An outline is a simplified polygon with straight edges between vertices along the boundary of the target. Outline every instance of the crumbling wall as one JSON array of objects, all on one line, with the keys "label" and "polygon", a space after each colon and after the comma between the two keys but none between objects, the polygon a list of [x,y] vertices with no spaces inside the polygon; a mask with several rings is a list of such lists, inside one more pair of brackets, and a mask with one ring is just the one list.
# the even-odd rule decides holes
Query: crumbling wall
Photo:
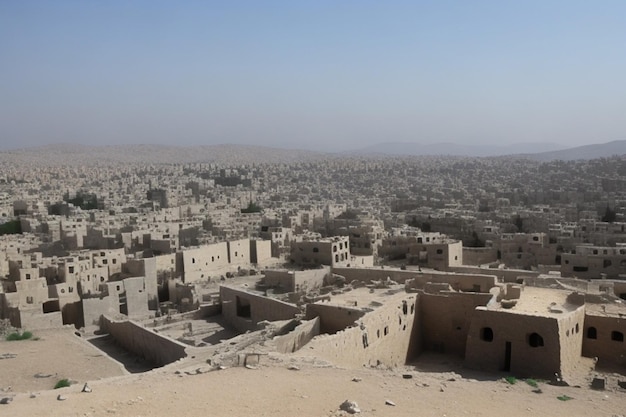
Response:
[{"label": "crumbling wall", "polygon": [[220,286],[220,296],[222,303],[222,314],[225,320],[233,327],[239,331],[244,332],[250,330],[257,330],[257,323],[265,320],[269,321],[286,320],[291,319],[301,312],[297,306],[284,302],[227,286]]},{"label": "crumbling wall", "polygon": [[452,266],[447,269],[451,272],[473,274],[483,274],[496,276],[499,282],[503,282],[505,283],[510,282],[515,283],[527,277],[537,277],[540,273],[537,271],[532,271],[513,269],[484,268],[469,266],[460,266],[452,267]]},{"label": "crumbling wall", "polygon": [[103,317],[102,322],[102,330],[108,333],[123,347],[127,350],[141,356],[151,362],[158,366],[163,366],[178,360],[187,356],[186,350],[186,345],[153,332],[132,321],[115,321],[107,317]]},{"label": "crumbling wall", "polygon": [[300,349],[316,336],[320,334],[320,320],[318,316],[316,318],[306,321],[299,325],[291,332],[285,335],[279,336],[274,339],[277,351],[283,353],[291,353]]},{"label": "crumbling wall", "polygon": [[418,273],[407,285],[408,289],[420,289],[425,287],[427,283],[440,283],[447,284],[456,291],[483,293],[488,293],[496,284],[497,280],[495,276],[491,275],[470,274],[452,273]]},{"label": "crumbling wall", "polygon": [[295,287],[293,291],[300,292],[305,292],[313,290],[323,286],[325,277],[331,274],[331,268],[325,265],[323,268],[303,271],[296,271],[294,275],[294,285]]},{"label": "crumbling wall", "polygon": [[417,315],[416,294],[401,294],[392,295],[385,304],[364,315],[354,326],[338,332],[333,335],[321,335],[314,338],[302,351],[306,354],[325,359],[339,365],[348,367],[375,366],[380,365],[394,367],[405,364],[410,350],[414,327],[414,320]]},{"label": "crumbling wall", "polygon": [[390,279],[399,283],[403,283],[408,279],[412,278],[418,274],[418,272],[397,269],[361,268],[355,268],[333,267],[331,272],[345,277],[347,282],[355,281],[368,282],[374,280],[386,280],[388,276]]},{"label": "crumbling wall", "polygon": [[323,333],[333,334],[337,332],[353,325],[355,321],[361,318],[365,313],[361,308],[342,306],[324,303],[315,303],[306,305],[306,319],[310,320],[318,316],[320,320],[320,332]]}]

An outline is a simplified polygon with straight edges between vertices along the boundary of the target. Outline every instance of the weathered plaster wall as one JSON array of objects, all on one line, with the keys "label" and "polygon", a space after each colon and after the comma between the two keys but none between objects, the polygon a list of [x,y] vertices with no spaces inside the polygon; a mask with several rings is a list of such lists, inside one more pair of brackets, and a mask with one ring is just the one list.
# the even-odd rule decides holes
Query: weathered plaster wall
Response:
[{"label": "weathered plaster wall", "polygon": [[449,267],[448,271],[452,272],[474,274],[478,274],[495,275],[500,282],[518,282],[518,280],[528,277],[537,277],[540,273],[536,271],[532,271],[509,269],[484,268],[469,266],[459,266],[455,267]]},{"label": "weathered plaster wall", "polygon": [[478,265],[485,264],[497,261],[497,248],[477,248],[463,247],[463,265],[472,265],[476,266]]},{"label": "weathered plaster wall", "polygon": [[231,241],[227,242],[229,255],[229,263],[236,266],[239,265],[250,265],[250,239],[241,239],[239,240]]},{"label": "weathered plaster wall", "polygon": [[341,306],[325,303],[306,304],[306,319],[310,320],[318,316],[320,320],[320,333],[324,333],[333,334],[346,328],[351,326],[365,314],[360,308],[356,307]]},{"label": "weathered plaster wall", "polygon": [[417,312],[415,294],[397,294],[390,297],[388,302],[363,316],[359,321],[362,326],[356,325],[331,335],[321,335],[314,338],[301,352],[331,361],[341,366],[354,367],[382,365],[392,367],[405,365],[411,344],[413,325]]},{"label": "weathered plaster wall", "polygon": [[274,299],[269,298],[227,286],[220,286],[220,296],[222,303],[222,314],[226,321],[233,327],[239,331],[243,332],[257,329],[257,323],[265,320],[272,321],[292,319],[297,314],[301,312],[297,306]]},{"label": "weathered plaster wall", "polygon": [[186,350],[186,345],[153,332],[132,321],[115,321],[103,316],[102,324],[103,330],[108,333],[122,346],[129,351],[141,356],[158,366],[163,366],[187,356]]},{"label": "weathered plaster wall", "polygon": [[314,319],[303,322],[291,332],[285,335],[279,336],[274,339],[277,351],[283,353],[291,353],[300,349],[316,336],[320,334],[320,318],[314,318]]},{"label": "weathered plaster wall", "polygon": [[583,305],[576,310],[565,315],[558,320],[560,342],[561,368],[561,374],[566,381],[570,376],[576,372],[576,366],[580,361],[582,351],[585,310]]},{"label": "weathered plaster wall", "polygon": [[[347,282],[356,281],[367,282],[375,280],[385,280],[388,278],[399,283],[405,283],[408,279],[413,279],[415,283],[414,288],[422,288],[428,282],[443,283],[447,283],[451,285],[453,289],[460,291],[487,292],[495,285],[497,280],[494,274],[487,274],[486,270],[472,269],[476,273],[466,272],[468,273],[427,272],[411,271],[394,269],[364,268],[332,268],[333,273],[344,276]],[[477,273],[485,270],[484,274]]]},{"label": "weathered plaster wall", "polygon": [[214,244],[208,245],[193,249],[189,249],[182,252],[183,259],[184,279],[185,284],[209,278],[211,274],[229,266],[228,253],[228,246],[226,241]]},{"label": "weathered plaster wall", "polygon": [[[599,365],[619,365],[626,366],[626,319],[614,316],[595,314],[586,314],[584,321],[584,328],[582,346],[582,355],[588,357],[597,357]],[[625,337],[624,341],[614,340],[617,335],[612,332],[619,332]],[[589,328],[595,328],[595,339],[589,336],[593,336]]]},{"label": "weathered plaster wall", "polygon": [[[518,314],[504,310],[488,310],[479,306],[474,313],[468,336],[465,362],[468,367],[491,372],[505,371],[520,377],[538,377],[552,379],[555,373],[561,373],[559,324],[556,318],[540,316]],[[532,347],[530,343],[533,332],[539,334],[543,340],[543,346]],[[490,328],[492,332],[492,341],[484,337],[485,328]],[[510,343],[509,361],[507,361],[507,342]]]},{"label": "weathered plaster wall", "polygon": [[443,292],[438,294],[420,293],[420,307],[422,350],[431,351],[461,356],[465,355],[467,337],[474,311],[477,306],[485,306],[491,298],[492,294],[476,293],[465,293]]}]

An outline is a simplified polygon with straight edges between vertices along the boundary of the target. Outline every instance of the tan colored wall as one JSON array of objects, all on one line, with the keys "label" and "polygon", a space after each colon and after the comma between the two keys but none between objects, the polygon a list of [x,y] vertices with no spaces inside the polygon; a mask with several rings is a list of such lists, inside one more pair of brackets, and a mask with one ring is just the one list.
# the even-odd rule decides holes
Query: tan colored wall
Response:
[{"label": "tan colored wall", "polygon": [[24,310],[18,312],[20,325],[15,327],[20,327],[25,330],[40,330],[60,327],[63,325],[61,312],[57,312],[43,313],[39,310]]},{"label": "tan colored wall", "polygon": [[392,280],[400,283],[404,283],[410,279],[414,279],[415,283],[414,287],[421,288],[428,282],[438,282],[450,284],[455,290],[462,291],[475,291],[478,284],[480,292],[489,292],[489,289],[495,286],[496,280],[495,276],[487,273],[488,269],[470,269],[474,271],[484,271],[484,274],[477,273],[456,273],[436,272],[432,273],[392,269],[368,268],[332,268],[333,273],[344,276],[347,282],[356,281],[367,282],[375,280],[384,280],[388,277]]},{"label": "tan colored wall", "polygon": [[250,240],[251,250],[251,262],[254,262],[261,266],[272,260],[272,240]]},{"label": "tan colored wall", "polygon": [[347,307],[324,303],[316,303],[306,305],[306,319],[310,320],[318,316],[320,320],[320,333],[324,333],[333,334],[346,328],[351,326],[365,314],[360,307]]},{"label": "tan colored wall", "polygon": [[83,309],[83,322],[86,327],[99,326],[101,317],[104,315],[115,316],[120,314],[119,309],[119,300],[117,296],[109,296],[99,297],[86,298],[82,299]]},{"label": "tan colored wall", "polygon": [[576,365],[579,363],[582,352],[583,337],[584,333],[583,331],[585,316],[585,308],[582,306],[576,310],[566,315],[558,321],[560,339],[561,373],[566,382],[576,371]]},{"label": "tan colored wall", "polygon": [[304,322],[298,326],[291,332],[285,335],[276,337],[274,340],[276,344],[276,351],[283,353],[291,353],[300,349],[316,336],[320,334],[320,322],[319,318],[314,318],[314,319]]},{"label": "tan colored wall", "polygon": [[479,265],[493,262],[497,261],[497,248],[477,248],[463,247],[463,265]]},{"label": "tan colored wall", "polygon": [[240,265],[250,265],[250,239],[240,239],[242,240],[228,241],[229,260],[230,264],[235,266]]},{"label": "tan colored wall", "polygon": [[[586,314],[584,321],[584,326],[582,348],[582,355],[588,357],[597,357],[599,365],[626,365],[626,341],[622,342],[612,340],[612,331],[620,331],[626,339],[626,320],[620,317],[604,316],[593,314]],[[597,336],[597,339],[589,339],[588,332],[590,327],[595,327]]]},{"label": "tan colored wall", "polygon": [[485,306],[491,298],[491,294],[471,293],[460,293],[446,292],[436,294],[420,293],[420,311],[422,344],[420,350],[439,352],[463,357],[465,354],[467,337],[476,306]]},{"label": "tan colored wall", "polygon": [[[222,315],[227,322],[233,327],[239,331],[243,332],[257,329],[257,323],[265,320],[272,321],[292,319],[302,311],[297,306],[277,300],[226,286],[220,286],[220,296],[222,303]],[[250,304],[250,318],[242,317],[237,315],[237,297]]]},{"label": "tan colored wall", "polygon": [[158,366],[162,366],[176,361],[187,356],[186,349],[186,345],[153,332],[132,321],[115,321],[105,317],[103,319],[103,330],[107,332],[122,346],[129,351],[141,356]]},{"label": "tan colored wall", "polygon": [[[556,318],[518,314],[502,310],[488,310],[479,307],[475,311],[468,336],[465,363],[470,368],[493,372],[504,370],[505,360],[505,346],[507,341],[511,343],[511,360],[509,373],[521,377],[536,377],[552,379],[556,373],[561,373],[560,352],[560,342],[559,325]],[[545,346],[535,347],[529,346],[529,335],[535,332],[542,336]],[[491,342],[481,340],[481,329],[489,326],[493,331],[493,338]]]},{"label": "tan colored wall", "polygon": [[451,267],[447,270],[451,272],[475,274],[479,274],[494,275],[498,278],[499,282],[511,282],[515,283],[518,279],[522,279],[526,277],[537,277],[540,272],[523,270],[507,269],[483,268],[468,266],[462,266],[458,267]]},{"label": "tan colored wall", "polygon": [[[364,366],[371,366],[382,365],[392,367],[404,365],[409,355],[413,330],[413,325],[416,315],[416,294],[397,294],[389,297],[389,301],[384,305],[365,315],[360,320],[363,324],[363,329],[358,326],[348,328],[333,335],[321,335],[316,337],[300,352],[330,361],[341,366],[356,368]],[[406,301],[407,311],[404,315],[402,301]],[[364,343],[366,334],[367,343]]]},{"label": "tan colored wall", "polygon": [[309,291],[322,286],[325,277],[330,274],[330,267],[324,267],[319,269],[300,271],[274,270],[268,270],[264,271],[264,283],[269,287],[277,287],[286,292]]},{"label": "tan colored wall", "polygon": [[345,277],[348,283],[355,280],[357,281],[368,282],[372,280],[384,280],[388,277],[393,280],[399,283],[403,283],[408,279],[415,277],[418,273],[413,271],[399,270],[400,269],[361,268],[333,267],[331,272]]},{"label": "tan colored wall", "polygon": [[182,252],[183,259],[184,279],[185,284],[209,278],[211,274],[229,266],[228,255],[228,249],[226,241],[220,243],[208,245],[193,249],[189,249]]}]

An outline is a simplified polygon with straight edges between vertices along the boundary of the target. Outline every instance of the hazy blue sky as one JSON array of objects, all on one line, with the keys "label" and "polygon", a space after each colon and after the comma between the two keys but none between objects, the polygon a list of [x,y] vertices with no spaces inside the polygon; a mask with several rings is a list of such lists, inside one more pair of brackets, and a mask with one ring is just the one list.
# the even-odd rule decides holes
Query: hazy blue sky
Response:
[{"label": "hazy blue sky", "polygon": [[243,143],[307,148],[346,149],[374,143],[395,141],[481,143],[550,142],[575,145],[626,139],[626,0],[418,1],[172,1],[4,0],[0,2],[0,144],[3,149],[61,142],[100,144],[143,143],[186,144]]}]

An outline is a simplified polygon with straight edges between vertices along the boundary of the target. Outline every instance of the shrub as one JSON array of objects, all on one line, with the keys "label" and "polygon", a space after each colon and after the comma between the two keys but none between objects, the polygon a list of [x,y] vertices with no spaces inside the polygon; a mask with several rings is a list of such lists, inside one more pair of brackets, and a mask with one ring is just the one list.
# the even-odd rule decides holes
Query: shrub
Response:
[{"label": "shrub", "polygon": [[562,396],[558,396],[557,399],[559,399],[561,401],[565,401],[572,400],[573,398],[566,395],[560,395]]},{"label": "shrub", "polygon": [[17,332],[11,333],[6,336],[6,340],[8,341],[12,341],[23,340],[31,339],[33,335],[30,331],[25,331],[21,333]]},{"label": "shrub", "polygon": [[55,384],[54,389],[65,388],[63,387],[68,387],[71,385],[69,380],[66,378],[60,380]]},{"label": "shrub", "polygon": [[508,376],[504,378],[506,382],[507,382],[512,385],[517,383],[517,378],[513,376]]},{"label": "shrub", "polygon": [[530,386],[534,388],[538,388],[538,382],[536,380],[532,379],[526,379],[525,382]]}]

